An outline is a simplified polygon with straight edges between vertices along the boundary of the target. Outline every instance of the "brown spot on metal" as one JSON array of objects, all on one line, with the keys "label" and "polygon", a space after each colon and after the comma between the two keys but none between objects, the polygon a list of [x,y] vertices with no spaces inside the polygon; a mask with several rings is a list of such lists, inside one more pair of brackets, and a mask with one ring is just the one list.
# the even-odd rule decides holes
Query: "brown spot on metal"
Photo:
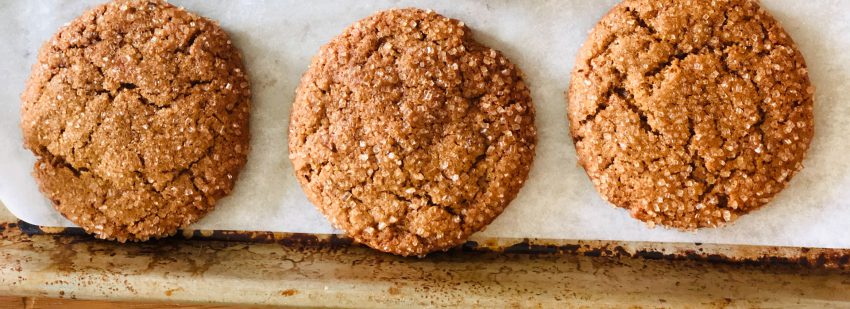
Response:
[{"label": "brown spot on metal", "polygon": [[280,291],[280,295],[285,296],[292,296],[298,293],[298,291],[294,289],[288,289]]},{"label": "brown spot on metal", "polygon": [[61,272],[71,273],[75,270],[73,266],[74,262],[73,261],[77,254],[73,247],[74,242],[64,238],[57,238],[56,246],[50,255],[51,263],[51,268]]},{"label": "brown spot on metal", "polygon": [[179,291],[183,291],[183,288],[177,288],[173,289],[170,289],[165,291],[164,294],[169,297],[173,295],[173,293]]},{"label": "brown spot on metal", "polygon": [[216,259],[209,257],[215,254],[214,252],[208,252],[208,254],[204,254],[197,259],[199,260],[191,259],[186,260],[189,264],[189,272],[194,276],[200,276],[210,269],[210,267],[218,263]]}]

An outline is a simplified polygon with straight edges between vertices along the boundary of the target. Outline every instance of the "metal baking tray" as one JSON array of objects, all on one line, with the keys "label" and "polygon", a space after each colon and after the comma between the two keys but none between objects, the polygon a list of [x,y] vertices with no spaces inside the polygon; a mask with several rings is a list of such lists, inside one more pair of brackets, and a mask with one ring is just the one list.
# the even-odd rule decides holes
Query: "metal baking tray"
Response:
[{"label": "metal baking tray", "polygon": [[[245,3],[246,7],[255,9],[261,5],[291,6],[293,10],[299,10],[316,15],[309,18],[320,18],[322,24],[332,23],[329,29],[317,30],[323,37],[315,39],[317,43],[294,56],[296,64],[287,64],[292,72],[282,82],[287,86],[276,86],[279,80],[267,70],[258,70],[252,80],[257,87],[266,87],[278,89],[265,96],[259,96],[260,106],[268,106],[270,97],[283,94],[275,104],[290,104],[291,94],[300,72],[306,68],[306,64],[319,45],[340,31],[341,27],[380,8],[404,6],[435,7],[439,13],[465,20],[482,40],[503,50],[527,72],[538,71],[548,73],[530,77],[538,89],[533,94],[536,104],[547,104],[537,116],[545,123],[559,123],[560,127],[554,127],[556,133],[549,133],[541,139],[541,147],[565,150],[571,146],[567,133],[564,129],[566,119],[543,115],[543,111],[564,111],[562,93],[569,77],[565,72],[569,72],[568,64],[572,63],[575,50],[583,41],[585,33],[601,15],[618,1],[612,0],[591,2],[564,0],[535,3],[523,3],[507,1],[481,2],[463,2],[456,5],[418,1],[394,2],[379,2],[354,5],[351,11],[356,12],[343,18],[316,13],[320,10],[331,12],[349,11],[340,7],[339,2],[326,1],[316,4],[319,8],[292,2],[274,4],[254,2]],[[618,257],[640,257],[648,259],[679,260],[699,260],[738,264],[772,264],[797,265],[831,269],[847,269],[850,262],[850,249],[832,248],[825,246],[787,246],[748,244],[730,244],[681,241],[689,238],[688,234],[661,235],[657,238],[613,240],[587,240],[592,239],[617,239],[618,235],[608,236],[602,233],[581,235],[597,235],[585,237],[507,237],[503,235],[517,235],[506,229],[513,223],[533,220],[529,213],[514,211],[535,201],[530,196],[542,190],[537,187],[537,191],[527,192],[509,207],[509,213],[504,214],[505,222],[498,222],[484,233],[475,235],[469,242],[452,251],[469,252],[490,252],[502,254],[552,254]],[[818,136],[812,150],[814,159],[807,161],[820,170],[825,168],[824,162],[831,162],[826,168],[834,170],[831,174],[810,174],[807,179],[829,176],[833,179],[843,179],[841,174],[848,165],[841,160],[843,145],[828,142],[840,141],[844,131],[840,130],[847,107],[835,96],[847,83],[848,69],[844,66],[826,66],[841,61],[845,55],[827,53],[831,49],[837,49],[832,45],[823,46],[816,35],[805,36],[809,30],[819,29],[800,16],[809,16],[813,20],[831,19],[830,27],[820,27],[830,34],[843,33],[850,23],[835,6],[850,8],[847,4],[825,1],[816,1],[804,4],[788,0],[779,0],[763,4],[781,20],[792,35],[801,38],[812,72],[819,74],[820,80],[814,80],[820,94],[816,99],[816,121],[820,124],[836,124],[817,128]],[[538,15],[557,10],[568,6],[572,13],[560,17],[559,23],[580,28],[569,33],[573,45],[557,47],[572,53],[560,54],[544,53],[549,56],[558,56],[563,65],[554,72],[545,68],[548,63],[541,64],[527,60],[514,46],[519,43],[505,43],[506,38],[516,39],[521,33],[510,32],[514,25],[500,25],[504,17],[521,11],[528,20],[534,20]],[[347,246],[355,246],[350,239],[330,233],[326,222],[318,218],[326,225],[314,233],[253,231],[241,231],[233,228],[182,230],[177,237],[205,241],[222,241],[283,244],[321,248]],[[225,4],[209,5],[199,1],[179,1],[192,10],[221,21],[226,29],[234,33],[235,39],[249,53],[248,62],[261,56],[255,53],[252,58],[248,49],[262,50],[269,47],[249,44],[252,38],[262,37],[263,33],[248,33],[258,29],[237,25],[240,14],[230,14]],[[591,218],[615,219],[607,222],[628,222],[630,228],[638,229],[622,211],[609,209],[596,197],[591,206],[576,202],[575,206],[607,214]],[[33,235],[79,235],[83,232],[78,228],[37,226],[20,221],[19,227],[23,232]],[[81,4],[67,1],[40,2],[32,7],[51,7],[63,9],[73,7],[90,6],[101,1],[93,1]],[[830,188],[826,191],[815,191],[815,187],[807,188],[802,182],[795,185],[795,193],[807,192],[812,195],[847,194],[838,189]],[[536,158],[537,170],[542,170],[541,164],[552,161],[554,157],[565,162],[574,162],[574,159],[562,159],[573,153],[548,155],[552,157]],[[5,80],[4,95],[17,94],[15,87],[22,86],[21,78]],[[241,205],[231,205],[216,211],[219,220],[239,212],[234,210]],[[304,16],[281,21],[274,25],[291,27],[299,21],[309,23]],[[785,198],[782,211],[795,211],[793,203],[805,198],[791,199]],[[848,241],[840,230],[829,235],[833,240]],[[58,13],[65,19],[74,18],[79,12],[63,11]],[[32,63],[34,49],[30,48],[29,54],[23,56],[26,64]],[[578,179],[584,184],[583,190],[593,190],[581,173]],[[493,16],[479,18],[478,10],[487,10]],[[842,210],[847,205],[829,204],[831,210]],[[819,222],[808,216],[804,222],[814,226]],[[258,60],[254,60],[253,66],[266,65]],[[558,77],[550,81],[544,81],[555,73]],[[52,25],[43,31],[52,32],[56,28]],[[845,35],[836,44],[848,41]],[[724,238],[715,235],[708,238],[716,240]],[[303,208],[291,208],[297,210],[313,208],[308,205]],[[761,212],[747,216],[765,216]],[[535,181],[540,182],[550,178],[543,177]],[[270,38],[262,44],[274,43]],[[765,208],[780,208],[770,204]],[[300,189],[292,187],[285,190],[291,191]],[[260,134],[269,139],[269,133]],[[312,229],[299,226],[303,231]],[[286,174],[292,172],[281,167]],[[281,205],[281,207],[295,207],[292,205]],[[17,2],[13,5],[20,6],[23,2]],[[253,172],[262,171],[258,166]],[[836,58],[831,60],[822,60],[830,57]],[[212,222],[205,226],[216,226]],[[244,193],[249,199],[251,193]],[[533,226],[541,223],[535,220]],[[834,150],[824,150],[833,146]],[[275,138],[284,136],[270,135]],[[584,11],[593,13],[580,14]],[[526,191],[535,189],[522,188]],[[5,29],[11,32],[15,29]]]}]

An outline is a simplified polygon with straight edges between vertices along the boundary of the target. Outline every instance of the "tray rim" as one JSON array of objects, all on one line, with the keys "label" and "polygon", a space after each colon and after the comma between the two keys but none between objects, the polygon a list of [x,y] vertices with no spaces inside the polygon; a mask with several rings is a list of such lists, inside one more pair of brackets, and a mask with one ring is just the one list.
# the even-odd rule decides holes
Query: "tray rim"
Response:
[{"label": "tray rim", "polygon": [[[477,237],[473,235],[471,239],[457,247],[447,250],[453,252],[511,254],[532,254],[577,255],[594,257],[637,258],[656,260],[686,260],[728,264],[797,266],[807,268],[840,271],[850,271],[850,249],[778,246],[667,242],[589,240],[548,239],[544,238],[499,238]],[[186,229],[181,229],[172,237],[190,240],[209,241],[242,242],[262,244],[276,243],[284,246],[316,249],[335,248],[355,246],[366,247],[343,235],[253,231]],[[35,235],[80,236],[94,238],[79,227],[49,227],[34,225],[18,219],[17,226],[21,232],[30,236]]]}]

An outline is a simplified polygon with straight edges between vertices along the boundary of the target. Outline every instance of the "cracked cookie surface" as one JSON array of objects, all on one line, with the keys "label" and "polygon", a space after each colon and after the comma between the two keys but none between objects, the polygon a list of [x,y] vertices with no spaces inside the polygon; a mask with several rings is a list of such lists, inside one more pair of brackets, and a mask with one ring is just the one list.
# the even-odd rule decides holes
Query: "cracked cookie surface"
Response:
[{"label": "cracked cookie surface", "polygon": [[178,228],[191,224],[213,209],[216,201],[230,192],[247,156],[249,135],[248,126],[251,93],[241,57],[225,33],[216,23],[161,1],[115,1],[91,9],[59,30],[41,49],[22,97],[21,125],[25,144],[37,157],[34,174],[41,190],[64,216],[96,237],[121,241],[140,241],[174,234]]},{"label": "cracked cookie surface", "polygon": [[683,229],[719,226],[762,206],[783,188],[799,169],[813,135],[813,94],[804,60],[793,41],[775,20],[753,0],[666,0],[662,1],[628,0],[615,7],[598,23],[579,53],[570,83],[568,110],[571,131],[579,160],[597,189],[607,201],[629,210],[632,216],[648,223]]},{"label": "cracked cookie surface", "polygon": [[499,52],[477,43],[462,22],[419,9],[401,9],[379,12],[354,24],[321,49],[302,78],[292,110],[289,131],[289,152],[297,178],[309,199],[339,228],[358,241],[382,251],[403,255],[420,255],[462,244],[470,235],[488,225],[513,199],[526,179],[534,154],[536,139],[533,108],[529,91],[519,70]]}]

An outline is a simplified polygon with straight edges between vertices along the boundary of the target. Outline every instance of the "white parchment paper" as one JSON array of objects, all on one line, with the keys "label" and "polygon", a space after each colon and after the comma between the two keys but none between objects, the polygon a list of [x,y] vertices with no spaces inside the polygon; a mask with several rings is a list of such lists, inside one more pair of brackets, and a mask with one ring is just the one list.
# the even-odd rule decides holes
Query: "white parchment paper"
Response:
[{"label": "white parchment paper", "polygon": [[[478,237],[526,237],[566,239],[680,242],[850,248],[850,137],[850,73],[850,1],[826,0],[766,0],[762,3],[786,27],[804,54],[816,89],[815,110],[816,134],[803,170],[772,203],[724,228],[685,232],[660,228],[652,229],[629,217],[626,211],[607,205],[595,191],[583,170],[577,166],[574,149],[568,134],[564,96],[576,52],[597,20],[617,2],[612,0],[490,1],[174,1],[178,5],[220,22],[243,52],[255,94],[251,119],[252,153],[233,194],[220,202],[216,210],[192,227],[201,229],[242,230],[318,233],[336,232],[308,201],[294,178],[288,155],[286,136],[290,108],[298,80],[321,45],[340,33],[346,26],[381,9],[413,6],[432,9],[449,17],[461,19],[473,29],[478,40],[504,52],[526,73],[537,110],[538,150],[530,178],[513,204]],[[30,171],[36,158],[23,148],[19,125],[20,94],[40,46],[61,26],[100,1],[41,0],[37,1],[9,0],[0,2],[0,154],[0,199],[15,215],[29,223],[46,226],[74,226],[55,211],[38,190]]]}]

